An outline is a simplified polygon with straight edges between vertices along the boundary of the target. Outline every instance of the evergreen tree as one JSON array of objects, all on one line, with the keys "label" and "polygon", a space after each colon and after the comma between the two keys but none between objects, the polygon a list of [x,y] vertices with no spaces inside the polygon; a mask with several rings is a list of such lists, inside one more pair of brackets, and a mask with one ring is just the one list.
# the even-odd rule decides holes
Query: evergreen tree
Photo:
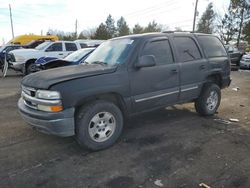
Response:
[{"label": "evergreen tree", "polygon": [[247,41],[248,41],[248,44],[250,44],[250,20],[244,25],[243,30],[243,32],[242,32],[244,36],[243,38]]},{"label": "evergreen tree", "polygon": [[96,30],[95,34],[93,38],[95,39],[106,40],[110,38],[110,35],[107,28],[107,26],[103,23],[102,22]]},{"label": "evergreen tree", "polygon": [[214,26],[213,22],[215,18],[215,14],[213,10],[213,4],[211,3],[209,3],[205,11],[202,15],[198,23],[197,28],[197,32],[204,33],[209,33],[209,34],[213,33],[214,27]]},{"label": "evergreen tree", "polygon": [[237,46],[238,48],[239,44],[241,37],[243,26],[245,24],[243,24],[245,20],[250,18],[250,5],[249,0],[231,0],[232,7],[235,13],[235,19],[237,19],[239,24],[238,24],[237,41]]},{"label": "evergreen tree", "polygon": [[115,36],[116,30],[115,26],[115,22],[111,15],[109,14],[107,18],[105,24],[106,22],[106,28],[108,32],[109,35],[108,38],[113,38]]},{"label": "evergreen tree", "polygon": [[217,31],[223,41],[227,44],[233,39],[238,29],[237,28],[237,24],[238,26],[237,20],[235,18],[235,14],[232,8],[232,6],[231,2],[228,8],[228,9],[223,18],[220,18],[218,14],[217,17]]},{"label": "evergreen tree", "polygon": [[124,18],[122,16],[117,22],[117,36],[122,36],[129,35],[129,28]]},{"label": "evergreen tree", "polygon": [[140,34],[144,32],[144,28],[137,23],[134,27],[133,30],[133,34]]},{"label": "evergreen tree", "polygon": [[150,22],[149,22],[148,26],[144,29],[144,33],[153,32],[160,32],[161,31],[161,27],[162,26],[158,25],[159,24],[154,21]]}]

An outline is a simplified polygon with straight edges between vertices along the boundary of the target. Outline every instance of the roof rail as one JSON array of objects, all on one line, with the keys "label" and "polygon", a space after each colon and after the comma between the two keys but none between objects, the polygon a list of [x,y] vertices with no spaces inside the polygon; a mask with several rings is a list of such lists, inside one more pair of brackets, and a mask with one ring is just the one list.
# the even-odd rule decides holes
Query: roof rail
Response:
[{"label": "roof rail", "polygon": [[195,33],[192,31],[164,31],[161,33]]}]

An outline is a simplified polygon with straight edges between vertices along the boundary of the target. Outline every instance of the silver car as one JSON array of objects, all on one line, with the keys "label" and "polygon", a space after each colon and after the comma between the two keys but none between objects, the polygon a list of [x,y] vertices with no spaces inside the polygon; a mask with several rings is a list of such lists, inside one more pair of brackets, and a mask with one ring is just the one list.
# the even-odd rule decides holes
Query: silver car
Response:
[{"label": "silver car", "polygon": [[249,53],[245,55],[241,58],[240,64],[240,68],[246,69],[250,69],[250,53]]}]

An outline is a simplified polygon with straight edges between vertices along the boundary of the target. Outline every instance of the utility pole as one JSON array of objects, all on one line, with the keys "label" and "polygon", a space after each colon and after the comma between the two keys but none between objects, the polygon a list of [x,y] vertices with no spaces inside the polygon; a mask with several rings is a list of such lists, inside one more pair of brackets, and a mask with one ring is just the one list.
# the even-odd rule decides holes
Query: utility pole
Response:
[{"label": "utility pole", "polygon": [[194,13],[193,24],[193,30],[192,30],[194,33],[195,29],[196,20],[197,12],[198,0],[196,0]]},{"label": "utility pole", "polygon": [[11,5],[9,4],[10,20],[11,22],[12,36],[12,38],[14,38],[14,34],[13,23],[12,18]]},{"label": "utility pole", "polygon": [[77,40],[77,29],[78,23],[76,18],[75,27],[75,37]]}]

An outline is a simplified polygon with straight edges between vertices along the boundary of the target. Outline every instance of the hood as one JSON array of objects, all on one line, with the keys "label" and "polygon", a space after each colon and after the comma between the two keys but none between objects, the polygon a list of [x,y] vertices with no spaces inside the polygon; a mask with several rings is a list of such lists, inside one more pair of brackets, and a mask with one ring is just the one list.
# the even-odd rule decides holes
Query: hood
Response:
[{"label": "hood", "polygon": [[38,72],[24,77],[21,83],[25,86],[40,89],[47,89],[51,86],[58,83],[65,81],[81,78],[98,75],[104,74],[111,73],[116,71],[116,67],[105,66],[96,64],[94,65],[82,65],[70,66],[52,69]]},{"label": "hood", "polygon": [[34,49],[15,49],[17,50],[13,50],[9,53],[13,53],[12,54],[25,57],[28,56],[28,57],[32,55],[33,56],[35,56],[41,54],[41,51]]},{"label": "hood", "polygon": [[39,50],[33,49],[18,49],[10,51],[15,54],[27,53],[31,53],[32,51],[32,53],[37,52],[39,52]]}]

